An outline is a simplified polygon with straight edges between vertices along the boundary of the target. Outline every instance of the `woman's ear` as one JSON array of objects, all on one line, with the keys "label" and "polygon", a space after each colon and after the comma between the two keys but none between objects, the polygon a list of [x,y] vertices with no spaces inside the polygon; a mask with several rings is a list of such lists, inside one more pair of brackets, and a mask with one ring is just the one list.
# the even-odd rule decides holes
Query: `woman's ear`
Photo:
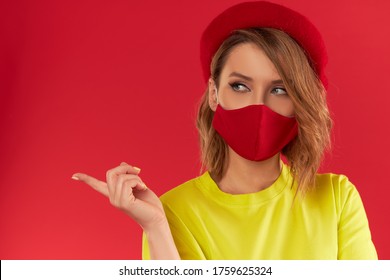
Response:
[{"label": "woman's ear", "polygon": [[211,78],[209,78],[208,83],[209,101],[209,105],[212,111],[216,111],[216,110],[218,103],[217,93],[216,89],[216,85],[213,79]]}]

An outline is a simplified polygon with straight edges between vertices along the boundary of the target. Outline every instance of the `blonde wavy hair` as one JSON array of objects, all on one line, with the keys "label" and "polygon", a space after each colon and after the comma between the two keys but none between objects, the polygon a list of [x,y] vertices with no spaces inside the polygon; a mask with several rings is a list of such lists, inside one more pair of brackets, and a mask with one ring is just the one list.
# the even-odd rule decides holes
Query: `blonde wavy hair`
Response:
[{"label": "blonde wavy hair", "polygon": [[[297,183],[299,192],[305,193],[316,186],[316,174],[320,166],[325,152],[331,150],[331,141],[330,136],[333,123],[331,119],[326,100],[326,91],[314,70],[314,66],[298,43],[284,32],[273,28],[250,28],[236,30],[223,42],[213,57],[210,67],[211,77],[215,82],[218,89],[220,75],[229,55],[235,46],[245,43],[253,43],[262,49],[275,66],[294,105],[296,119],[299,125],[298,134],[296,138],[283,148],[282,153],[287,159],[294,179]],[[208,170],[214,179],[220,180],[225,174],[228,158],[228,146],[222,138],[215,130],[212,125],[214,114],[209,105],[209,93],[208,86],[200,102],[196,122],[196,126],[198,130],[201,150],[201,161],[202,165],[201,172]]]}]

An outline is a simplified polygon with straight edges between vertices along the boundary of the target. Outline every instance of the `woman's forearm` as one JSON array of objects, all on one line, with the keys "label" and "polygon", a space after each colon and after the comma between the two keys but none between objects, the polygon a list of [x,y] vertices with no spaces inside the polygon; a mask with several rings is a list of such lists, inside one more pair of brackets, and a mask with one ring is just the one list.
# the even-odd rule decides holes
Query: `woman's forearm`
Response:
[{"label": "woman's forearm", "polygon": [[180,256],[178,252],[171,233],[168,222],[167,221],[149,230],[145,230],[145,234],[148,242],[149,247],[150,257],[153,260],[180,260]]}]

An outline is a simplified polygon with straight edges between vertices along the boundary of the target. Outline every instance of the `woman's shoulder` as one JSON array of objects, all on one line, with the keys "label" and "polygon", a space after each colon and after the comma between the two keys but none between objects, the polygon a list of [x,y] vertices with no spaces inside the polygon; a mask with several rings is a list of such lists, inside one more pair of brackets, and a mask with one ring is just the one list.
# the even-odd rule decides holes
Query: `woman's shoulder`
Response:
[{"label": "woman's shoulder", "polygon": [[163,204],[185,204],[189,201],[193,200],[202,195],[202,191],[200,187],[200,181],[207,178],[207,172],[197,177],[195,177],[173,188],[160,196],[160,200],[161,200]]},{"label": "woman's shoulder", "polygon": [[316,184],[315,193],[320,196],[324,198],[326,197],[333,200],[341,209],[347,202],[352,202],[356,200],[360,200],[360,196],[356,187],[351,181],[349,177],[343,174],[331,173],[317,173],[316,178]]},{"label": "woman's shoulder", "polygon": [[335,192],[348,192],[353,190],[356,189],[355,185],[353,184],[347,175],[335,173],[317,173],[316,176],[316,183],[318,188],[324,188],[328,187],[329,188]]}]

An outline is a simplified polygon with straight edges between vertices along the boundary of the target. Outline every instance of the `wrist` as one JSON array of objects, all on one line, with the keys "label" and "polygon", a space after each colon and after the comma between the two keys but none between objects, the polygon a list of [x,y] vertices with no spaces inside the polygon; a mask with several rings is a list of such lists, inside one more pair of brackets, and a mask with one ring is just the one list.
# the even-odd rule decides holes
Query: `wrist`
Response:
[{"label": "wrist", "polygon": [[158,221],[156,221],[146,226],[142,227],[144,232],[147,237],[155,234],[159,235],[169,232],[170,235],[170,231],[169,224],[166,218],[165,218]]}]

